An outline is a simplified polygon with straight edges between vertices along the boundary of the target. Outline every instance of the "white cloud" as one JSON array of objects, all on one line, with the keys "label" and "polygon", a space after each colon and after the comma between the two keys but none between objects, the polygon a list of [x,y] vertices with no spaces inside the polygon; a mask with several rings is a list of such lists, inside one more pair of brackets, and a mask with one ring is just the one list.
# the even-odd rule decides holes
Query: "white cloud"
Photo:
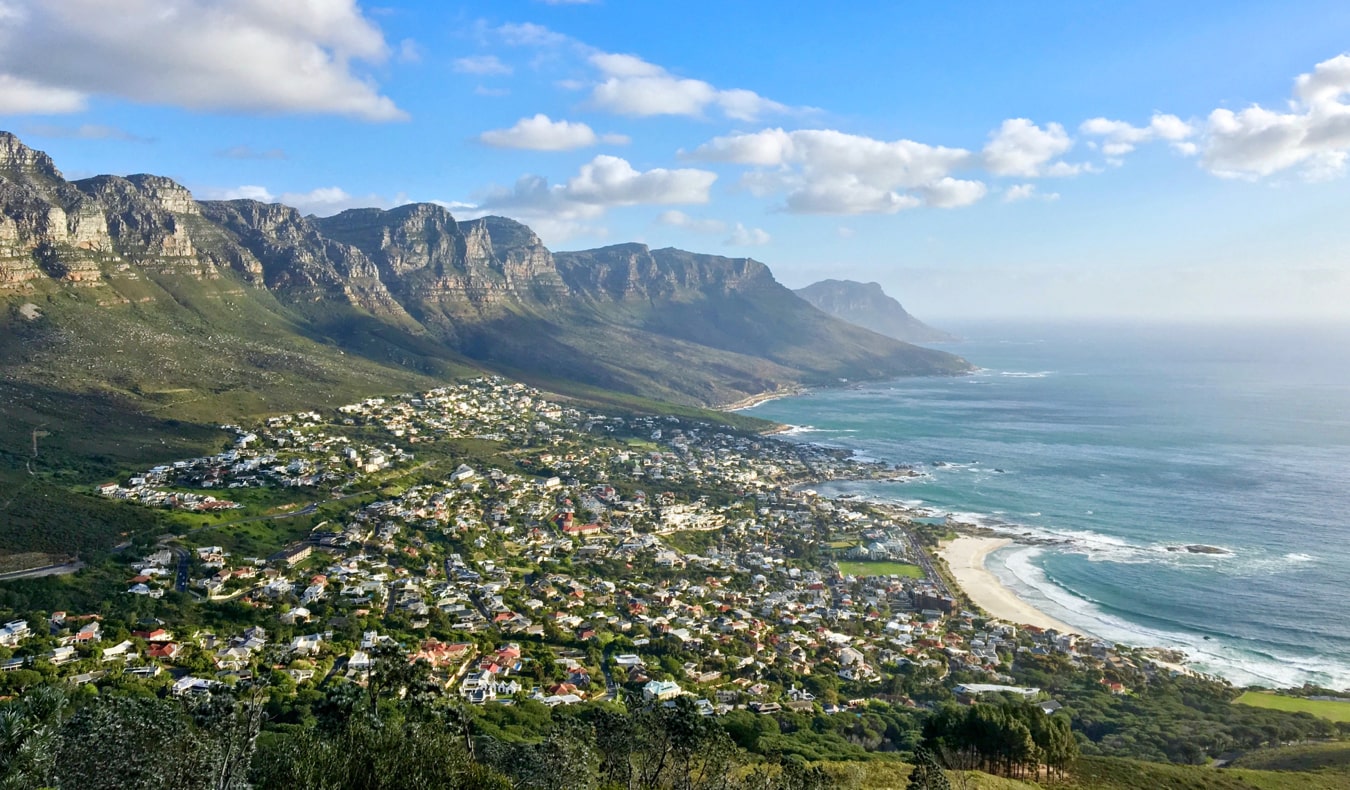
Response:
[{"label": "white cloud", "polygon": [[1176,149],[1184,153],[1187,148],[1178,144],[1195,134],[1195,127],[1174,115],[1155,113],[1146,127],[1135,127],[1127,122],[1099,117],[1087,120],[1080,125],[1079,130],[1084,135],[1103,138],[1100,144],[1101,151],[1108,157],[1120,157],[1133,151],[1137,145],[1159,139],[1172,142]]},{"label": "white cloud", "polygon": [[1257,178],[1298,167],[1303,177],[1312,180],[1335,177],[1343,173],[1350,150],[1350,106],[1345,100],[1350,91],[1350,55],[1344,54],[1317,64],[1312,72],[1301,75],[1295,80],[1295,97],[1286,113],[1254,105],[1237,112],[1221,108],[1209,114],[1200,148],[1202,165],[1211,172],[1222,177]]},{"label": "white cloud", "polygon": [[280,203],[295,208],[303,215],[329,216],[351,208],[375,207],[387,208],[405,201],[402,197],[392,202],[374,193],[355,197],[340,187],[321,187],[305,192],[284,192],[277,196],[264,186],[256,185],[242,185],[228,188],[208,187],[193,190],[203,200],[227,200],[246,199],[266,203]]},{"label": "white cloud", "polygon": [[710,109],[716,109],[729,118],[751,122],[767,114],[788,112],[791,108],[744,88],[721,89],[703,80],[675,76],[663,67],[632,54],[605,52],[540,25],[524,23],[502,25],[492,30],[502,41],[511,46],[529,46],[579,58],[599,73],[599,79],[585,82],[572,78],[563,79],[558,85],[569,91],[591,86],[591,105],[598,109],[618,114],[642,117],[666,115],[701,117]]},{"label": "white cloud", "polygon": [[692,217],[684,212],[672,209],[661,213],[655,220],[659,224],[687,229],[695,232],[713,234],[725,232],[727,228],[726,223],[719,220]]},{"label": "white cloud", "polygon": [[692,159],[769,168],[745,174],[740,183],[757,196],[786,191],[785,209],[798,213],[846,214],[891,213],[927,203],[943,206],[968,205],[984,195],[983,183],[950,179],[949,173],[972,162],[971,153],[963,149],[932,146],[909,140],[883,141],[832,130],[786,130],[777,128],[716,138],[685,156]]},{"label": "white cloud", "polygon": [[1054,201],[1060,198],[1059,193],[1040,193],[1034,183],[1024,183],[1011,186],[1003,192],[1003,202],[1008,203],[1037,198],[1047,201]]},{"label": "white cloud", "polygon": [[603,74],[609,77],[627,78],[640,77],[658,77],[667,74],[663,68],[647,62],[634,55],[598,52],[592,55],[589,59],[592,65],[596,66]]},{"label": "white cloud", "polygon": [[959,180],[949,176],[916,188],[926,204],[940,208],[952,208],[968,206],[980,200],[986,195],[988,190],[985,184],[979,181]]},{"label": "white cloud", "polygon": [[509,75],[513,73],[513,69],[508,65],[504,63],[495,55],[476,55],[458,58],[452,64],[452,69],[459,73],[471,74],[483,76],[494,75]]},{"label": "white cloud", "polygon": [[715,173],[694,169],[655,169],[638,172],[625,159],[601,154],[580,168],[578,174],[563,184],[552,185],[542,176],[528,175],[520,178],[513,187],[489,189],[477,201],[477,215],[501,213],[527,222],[544,237],[541,227],[545,222],[552,229],[549,238],[566,238],[575,235],[600,235],[602,230],[589,223],[602,218],[611,206],[701,204],[709,202],[711,186],[717,177]]},{"label": "white cloud", "polygon": [[87,95],[81,92],[40,83],[5,73],[0,73],[0,113],[9,114],[57,114],[77,112],[84,110],[87,104]]},{"label": "white cloud", "polygon": [[537,114],[530,118],[523,118],[510,128],[484,132],[479,139],[486,144],[496,147],[549,151],[569,150],[591,146],[601,141],[612,144],[623,144],[629,141],[625,136],[609,134],[602,136],[597,135],[587,124],[562,120],[554,121],[544,114]]},{"label": "white cloud", "polygon": [[729,246],[761,246],[769,244],[771,240],[770,234],[759,228],[746,228],[742,223],[737,223],[731,234],[724,242]]},{"label": "white cloud", "polygon": [[720,90],[703,80],[676,77],[663,68],[633,55],[598,52],[589,57],[589,62],[600,71],[604,79],[592,92],[592,103],[600,109],[624,115],[645,116],[668,115],[701,116],[708,107],[716,106],[727,116],[736,120],[752,121],[766,114],[787,111],[786,106],[745,89]]},{"label": "white cloud", "polygon": [[792,213],[838,215],[881,213],[894,213],[922,205],[922,201],[914,196],[861,183],[855,176],[842,177],[810,183],[788,194],[785,201],[785,209]]},{"label": "white cloud", "polygon": [[1051,122],[1042,128],[1026,118],[1006,119],[999,129],[990,135],[990,140],[983,150],[983,162],[986,169],[996,175],[1032,177],[1048,175],[1074,175],[1082,168],[1062,162],[1050,164],[1052,160],[1071,149],[1074,143],[1060,124]]},{"label": "white cloud", "polygon": [[626,160],[617,157],[602,155],[580,168],[579,174],[567,182],[566,191],[571,199],[601,205],[670,204],[696,204],[709,202],[709,189],[718,176],[708,171],[691,169],[670,170],[658,168],[643,172],[636,171]]},{"label": "white cloud", "polygon": [[264,203],[274,203],[279,199],[263,186],[255,185],[242,185],[237,187],[226,188],[210,187],[194,190],[194,194],[204,200],[219,200],[224,201],[240,199],[253,200]]},{"label": "white cloud", "polygon": [[568,36],[557,33],[544,26],[533,23],[509,23],[496,27],[495,32],[508,44],[514,46],[530,46],[539,47],[556,46],[573,42]]},{"label": "white cloud", "polygon": [[201,0],[122,0],[114,4],[99,0],[9,0],[0,37],[0,110],[12,113],[56,113],[82,110],[91,96],[113,96],[144,103],[176,106],[197,110],[338,114],[374,121],[401,120],[408,116],[366,76],[354,70],[357,63],[378,64],[387,61],[391,52],[379,28],[365,16],[353,0],[313,0],[298,4],[279,4],[269,0],[238,0],[230,4]]}]

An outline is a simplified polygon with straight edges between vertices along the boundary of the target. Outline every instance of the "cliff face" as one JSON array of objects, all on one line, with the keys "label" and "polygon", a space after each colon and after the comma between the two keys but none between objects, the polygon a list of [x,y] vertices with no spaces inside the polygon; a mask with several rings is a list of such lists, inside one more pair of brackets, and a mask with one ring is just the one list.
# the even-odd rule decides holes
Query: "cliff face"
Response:
[{"label": "cliff face", "polygon": [[[281,321],[282,330],[393,364],[430,371],[445,360],[464,357],[514,375],[572,381],[686,402],[721,403],[789,385],[911,373],[950,373],[966,369],[963,361],[901,344],[831,318],[794,296],[760,262],[628,244],[581,252],[551,253],[527,226],[492,216],[460,223],[438,204],[410,204],[390,210],[357,208],[328,218],[304,217],[291,207],[248,200],[198,202],[177,182],[155,175],[101,176],[68,183],[48,156],[0,132],[0,298],[34,299],[77,287],[96,296],[87,303],[108,309],[154,302],[163,313],[186,310],[194,332],[226,330],[247,343],[256,327],[244,320]],[[129,325],[152,318],[138,312],[121,316]],[[134,388],[133,376],[118,386]]]},{"label": "cliff face", "polygon": [[417,311],[437,310],[454,314],[484,314],[509,303],[546,301],[566,294],[549,252],[535,234],[523,225],[503,218],[486,218],[460,224],[442,207],[432,204],[411,204],[387,211],[359,208],[314,221],[329,238],[341,240],[368,255],[391,290]]},{"label": "cliff face", "polygon": [[957,340],[954,335],[927,325],[915,318],[904,309],[899,302],[885,293],[879,284],[840,280],[824,280],[795,291],[797,295],[819,309],[840,319],[890,337],[912,343],[935,342],[951,342]]}]

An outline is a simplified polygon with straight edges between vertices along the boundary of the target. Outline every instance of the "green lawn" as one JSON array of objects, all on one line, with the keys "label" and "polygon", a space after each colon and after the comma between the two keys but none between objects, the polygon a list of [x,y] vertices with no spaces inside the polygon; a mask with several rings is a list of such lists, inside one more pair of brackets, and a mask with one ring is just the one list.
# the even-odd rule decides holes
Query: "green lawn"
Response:
[{"label": "green lawn", "polygon": [[837,563],[840,572],[846,575],[861,576],[883,576],[896,575],[914,578],[922,578],[925,574],[919,566],[906,563],[883,561],[842,561]]},{"label": "green lawn", "polygon": [[1350,722],[1350,701],[1335,701],[1313,700],[1297,697],[1279,695],[1272,693],[1247,691],[1235,700],[1235,703],[1290,712],[1306,712],[1336,722]]}]

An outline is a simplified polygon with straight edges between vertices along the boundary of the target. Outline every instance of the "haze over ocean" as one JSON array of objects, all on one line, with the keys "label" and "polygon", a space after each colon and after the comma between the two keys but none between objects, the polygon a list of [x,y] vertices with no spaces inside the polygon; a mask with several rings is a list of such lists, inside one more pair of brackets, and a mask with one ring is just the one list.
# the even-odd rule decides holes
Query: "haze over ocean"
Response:
[{"label": "haze over ocean", "polygon": [[[947,327],[969,339],[947,347],[983,369],[973,377],[912,379],[819,391],[760,404],[748,413],[801,427],[790,435],[799,440],[848,448],[863,456],[921,467],[928,475],[909,482],[842,483],[816,487],[823,495],[852,493],[910,504],[1017,535],[1055,540],[1052,545],[1013,545],[991,556],[988,567],[1029,603],[1089,633],[1112,641],[1182,648],[1197,668],[1242,684],[1350,686],[1350,326],[1217,326],[980,324]],[[1228,549],[1227,556],[1167,550],[1191,543]]]}]

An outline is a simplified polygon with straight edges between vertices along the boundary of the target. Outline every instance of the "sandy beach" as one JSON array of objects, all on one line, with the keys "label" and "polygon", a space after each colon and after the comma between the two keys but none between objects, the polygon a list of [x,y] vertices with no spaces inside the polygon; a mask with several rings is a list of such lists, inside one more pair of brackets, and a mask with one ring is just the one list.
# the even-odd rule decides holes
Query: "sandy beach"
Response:
[{"label": "sandy beach", "polygon": [[978,605],[993,616],[1015,623],[1025,624],[1077,634],[1082,632],[1040,611],[1023,601],[1001,583],[984,565],[987,555],[1012,543],[1011,539],[963,536],[942,545],[938,553],[947,563],[952,574],[963,591]]}]

